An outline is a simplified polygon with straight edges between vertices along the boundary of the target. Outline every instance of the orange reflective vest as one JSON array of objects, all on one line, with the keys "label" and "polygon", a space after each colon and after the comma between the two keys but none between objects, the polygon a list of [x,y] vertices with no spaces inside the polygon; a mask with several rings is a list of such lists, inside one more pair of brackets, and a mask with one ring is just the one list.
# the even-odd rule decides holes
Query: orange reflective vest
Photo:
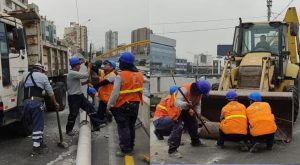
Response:
[{"label": "orange reflective vest", "polygon": [[240,134],[247,135],[247,125],[246,108],[244,105],[236,101],[231,101],[223,107],[222,111],[224,119],[223,119],[220,124],[220,128],[224,134]]},{"label": "orange reflective vest", "polygon": [[117,108],[124,104],[124,103],[132,101],[136,101],[140,102],[142,101],[143,87],[144,80],[143,75],[141,72],[122,71],[121,71],[119,74],[123,80],[121,86],[119,96],[114,106],[115,107]]},{"label": "orange reflective vest", "polygon": [[156,110],[154,116],[157,118],[164,116],[168,116],[173,120],[177,120],[180,114],[180,110],[174,105],[174,102],[176,98],[176,94],[175,92],[172,96],[170,95],[169,95],[161,100],[161,102],[156,106]]},{"label": "orange reflective vest", "polygon": [[[113,84],[111,83],[108,84],[99,88],[98,91],[98,96],[100,100],[106,103],[107,103],[111,95],[113,88]],[[114,71],[114,70],[107,74],[105,74],[104,70],[101,70],[100,73],[99,78],[99,82],[101,82],[105,80],[108,76],[116,76],[115,72]]]},{"label": "orange reflective vest", "polygon": [[274,133],[276,132],[277,128],[275,121],[274,115],[272,114],[270,105],[266,102],[254,102],[247,108],[246,112],[247,116],[250,126],[250,134],[253,136],[257,136],[269,134]]}]

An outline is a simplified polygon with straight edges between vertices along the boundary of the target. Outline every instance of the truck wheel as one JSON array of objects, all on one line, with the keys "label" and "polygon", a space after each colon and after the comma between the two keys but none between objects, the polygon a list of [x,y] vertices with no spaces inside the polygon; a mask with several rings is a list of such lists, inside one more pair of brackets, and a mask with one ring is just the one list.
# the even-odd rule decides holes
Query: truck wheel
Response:
[{"label": "truck wheel", "polygon": [[17,134],[21,136],[28,136],[32,134],[32,123],[31,116],[25,113],[23,113],[23,115],[21,119],[21,121],[17,122],[14,128],[15,128]]},{"label": "truck wheel", "polygon": [[285,86],[283,90],[283,91],[288,92],[293,92],[293,100],[294,104],[293,102],[294,106],[293,104],[294,110],[294,122],[296,122],[299,110],[299,97],[298,88],[297,90],[296,86],[288,85],[290,86]]},{"label": "truck wheel", "polygon": [[[65,109],[66,105],[66,91],[65,84],[63,82],[60,82],[56,83],[53,87],[54,92],[55,96],[55,97],[57,101],[60,106],[60,110],[58,111],[63,111]],[[51,100],[49,96],[48,95],[45,99],[46,109],[49,111],[55,111],[55,107]]]},{"label": "truck wheel", "polygon": [[219,86],[219,83],[216,83],[212,84],[211,90],[218,90]]}]

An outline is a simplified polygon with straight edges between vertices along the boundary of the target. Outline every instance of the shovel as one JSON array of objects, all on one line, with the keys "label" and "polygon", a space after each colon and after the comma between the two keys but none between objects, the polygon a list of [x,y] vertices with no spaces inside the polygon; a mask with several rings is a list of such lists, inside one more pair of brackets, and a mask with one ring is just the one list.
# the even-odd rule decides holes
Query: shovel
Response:
[{"label": "shovel", "polygon": [[68,148],[68,144],[65,142],[63,142],[62,132],[61,127],[60,121],[59,114],[58,110],[56,110],[57,121],[58,123],[59,133],[60,141],[57,143],[58,147],[63,148]]}]

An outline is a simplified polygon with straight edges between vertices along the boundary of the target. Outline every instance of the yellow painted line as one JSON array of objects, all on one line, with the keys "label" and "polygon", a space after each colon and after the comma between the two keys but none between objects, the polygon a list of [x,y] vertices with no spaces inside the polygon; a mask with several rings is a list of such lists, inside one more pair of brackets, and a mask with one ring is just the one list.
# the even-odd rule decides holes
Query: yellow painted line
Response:
[{"label": "yellow painted line", "polygon": [[135,165],[133,157],[129,155],[125,155],[124,157],[125,163],[125,165]]}]

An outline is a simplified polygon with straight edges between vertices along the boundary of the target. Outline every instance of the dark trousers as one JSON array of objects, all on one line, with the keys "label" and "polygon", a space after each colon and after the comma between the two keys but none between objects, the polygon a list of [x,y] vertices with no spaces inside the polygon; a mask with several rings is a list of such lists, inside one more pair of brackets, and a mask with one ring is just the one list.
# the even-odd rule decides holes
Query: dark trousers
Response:
[{"label": "dark trousers", "polygon": [[233,141],[235,142],[244,141],[245,145],[247,142],[247,135],[239,134],[224,134],[220,129],[219,132],[219,137],[217,143],[219,146],[223,146],[225,141]]},{"label": "dark trousers", "polygon": [[43,112],[44,110],[44,102],[40,100],[26,100],[28,101],[24,101],[24,109],[25,115],[31,116],[32,121],[32,125],[33,129],[32,136],[33,146],[35,147],[39,147],[43,142],[43,138],[44,120]]},{"label": "dark trousers", "polygon": [[112,116],[106,112],[107,105],[108,104],[100,100],[99,102],[97,114],[102,123],[106,123],[107,121],[110,122],[112,121]]},{"label": "dark trousers", "polygon": [[199,137],[198,134],[198,123],[195,115],[191,116],[188,112],[187,110],[183,110],[180,115],[177,122],[175,124],[168,140],[169,145],[169,149],[168,152],[171,153],[172,153],[177,150],[177,149],[180,145],[181,141],[181,137],[183,128],[183,122],[186,127],[187,127],[189,135],[190,135],[191,139],[191,143],[192,145],[195,144],[200,143]]},{"label": "dark trousers", "polygon": [[169,136],[171,133],[176,122],[169,117],[167,116],[163,116],[159,118],[154,121],[153,122],[153,123],[155,127],[156,132],[162,136]]},{"label": "dark trousers", "polygon": [[83,94],[79,95],[68,95],[68,99],[69,109],[70,112],[68,117],[68,121],[66,126],[66,130],[67,132],[72,131],[75,124],[76,119],[80,108],[84,110],[89,116],[93,127],[97,127],[100,123],[100,122],[96,113],[95,109],[91,103],[85,98]]},{"label": "dark trousers", "polygon": [[112,108],[111,111],[114,117],[117,124],[118,129],[119,141],[119,145],[122,152],[125,153],[132,152],[134,147],[135,135],[135,123],[137,119],[139,106],[139,102],[130,102],[122,105],[121,107],[117,108]]},{"label": "dark trousers", "polygon": [[264,142],[266,143],[266,147],[268,148],[272,148],[274,143],[274,137],[275,133],[271,133],[273,134],[269,134],[258,136],[253,136],[249,137],[251,138],[251,141],[252,145],[253,145],[258,142]]}]

